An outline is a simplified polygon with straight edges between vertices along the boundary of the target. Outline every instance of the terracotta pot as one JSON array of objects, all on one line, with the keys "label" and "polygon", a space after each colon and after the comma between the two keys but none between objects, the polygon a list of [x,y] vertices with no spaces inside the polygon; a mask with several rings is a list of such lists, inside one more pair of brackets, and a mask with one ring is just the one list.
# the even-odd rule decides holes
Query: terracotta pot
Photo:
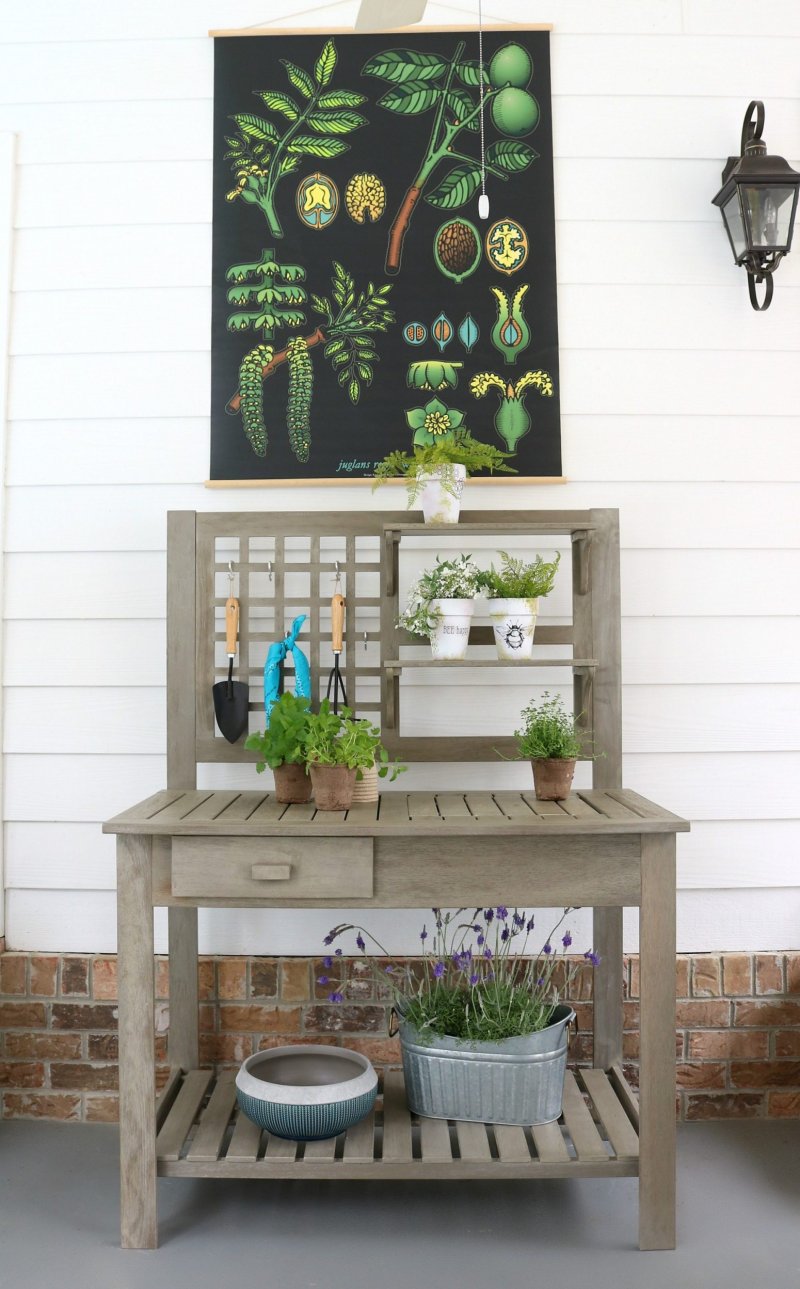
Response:
[{"label": "terracotta pot", "polygon": [[334,811],[347,810],[351,806],[356,779],[356,770],[340,765],[318,765],[311,762],[309,769],[315,802],[318,809]]},{"label": "terracotta pot", "polygon": [[565,800],[569,794],[575,770],[576,760],[564,758],[538,758],[532,760],[535,793],[537,800]]},{"label": "terracotta pot", "polygon": [[284,763],[273,770],[275,785],[275,794],[278,802],[284,804],[301,804],[309,802],[311,798],[311,782],[305,765],[297,763]]}]

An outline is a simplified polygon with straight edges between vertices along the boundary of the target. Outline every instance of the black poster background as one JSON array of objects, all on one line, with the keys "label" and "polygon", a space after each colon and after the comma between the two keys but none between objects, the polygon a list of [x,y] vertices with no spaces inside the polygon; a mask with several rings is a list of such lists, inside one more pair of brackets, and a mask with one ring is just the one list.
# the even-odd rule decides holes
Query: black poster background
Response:
[{"label": "black poster background", "polygon": [[[499,391],[475,399],[468,389],[472,375],[488,369],[514,382],[527,370],[545,369],[554,380],[554,397],[545,398],[532,388],[525,397],[533,428],[520,441],[513,464],[522,476],[559,476],[561,468],[549,34],[541,31],[499,30],[484,32],[484,60],[487,64],[496,50],[512,40],[529,48],[534,70],[529,89],[541,105],[538,128],[524,139],[539,155],[526,170],[503,181],[486,176],[491,206],[488,222],[478,220],[477,197],[449,212],[419,201],[406,237],[400,274],[387,278],[384,265],[389,227],[425,152],[434,112],[404,117],[377,106],[376,100],[391,87],[388,81],[360,74],[369,56],[401,46],[451,57],[460,39],[466,40],[465,59],[478,58],[477,32],[333,34],[338,60],[329,88],[364,92],[368,100],[357,109],[370,124],[343,136],[350,150],[332,159],[303,156],[300,168],[280,181],[276,202],[285,237],[272,239],[260,207],[224,197],[236,183],[230,160],[223,160],[226,135],[236,134],[231,114],[249,112],[269,118],[282,132],[286,119],[266,109],[254,90],[283,91],[304,102],[290,86],[280,60],[285,58],[310,73],[327,37],[321,34],[217,38],[215,44],[212,313],[211,479],[216,480],[330,479],[370,475],[374,464],[393,448],[410,448],[413,432],[406,426],[404,410],[425,405],[432,393],[406,387],[408,363],[428,359],[463,362],[457,388],[439,392],[446,405],[466,413],[466,426],[474,436],[504,448],[493,424]],[[374,381],[353,407],[319,347],[313,353],[314,384],[309,462],[301,465],[290,450],[286,426],[287,365],[265,382],[265,417],[269,440],[265,459],[255,455],[245,435],[240,416],[226,413],[226,403],[237,390],[239,362],[262,337],[253,331],[229,332],[226,272],[232,263],[258,260],[267,247],[273,247],[280,262],[305,266],[305,290],[330,297],[331,261],[338,260],[354,275],[356,287],[392,281],[389,300],[397,319],[388,331],[377,335]],[[505,216],[519,220],[529,237],[528,261],[512,276],[496,271],[483,256],[477,271],[457,284],[439,272],[432,255],[435,233],[447,219],[463,216],[484,235],[491,222]],[[497,310],[491,284],[512,292],[525,281],[530,284],[524,308],[532,339],[510,367],[489,339]],[[328,229],[307,228],[295,213],[295,191],[305,176],[318,170],[336,183],[340,197],[339,213]],[[387,207],[377,224],[356,225],[344,209],[344,190],[350,177],[361,170],[377,174],[387,188]],[[417,348],[404,342],[402,325],[417,320],[429,328],[442,309],[455,328],[469,311],[482,332],[469,356],[455,334],[442,355],[432,338]],[[275,348],[282,348],[291,335],[312,334],[320,318],[306,302],[306,324],[296,332],[280,331]],[[464,130],[457,146],[478,158],[478,134]],[[502,138],[486,112],[486,145]],[[432,190],[448,170],[443,163],[426,190]],[[355,460],[368,468],[341,469]]]}]

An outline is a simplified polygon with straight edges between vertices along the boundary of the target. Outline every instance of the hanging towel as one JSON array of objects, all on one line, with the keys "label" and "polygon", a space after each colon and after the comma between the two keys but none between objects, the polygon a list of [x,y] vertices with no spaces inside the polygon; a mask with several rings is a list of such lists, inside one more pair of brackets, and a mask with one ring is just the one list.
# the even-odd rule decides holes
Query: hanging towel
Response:
[{"label": "hanging towel", "polygon": [[264,696],[266,716],[268,725],[272,707],[284,690],[284,665],[287,654],[291,652],[293,656],[295,681],[295,692],[298,697],[311,697],[310,670],[308,660],[297,644],[296,639],[306,619],[306,614],[296,617],[289,632],[284,639],[271,645],[268,652],[264,670]]}]

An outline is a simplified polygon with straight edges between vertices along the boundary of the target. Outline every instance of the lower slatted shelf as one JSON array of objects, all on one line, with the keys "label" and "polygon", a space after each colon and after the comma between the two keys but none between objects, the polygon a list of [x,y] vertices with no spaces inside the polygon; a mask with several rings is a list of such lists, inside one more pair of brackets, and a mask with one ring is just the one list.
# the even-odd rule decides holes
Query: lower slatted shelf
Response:
[{"label": "lower slatted shelf", "polygon": [[336,1139],[312,1143],[289,1142],[261,1130],[237,1109],[233,1071],[223,1071],[216,1080],[208,1071],[191,1071],[170,1081],[168,1097],[159,1102],[157,1147],[158,1173],[165,1176],[376,1179],[447,1178],[474,1179],[521,1177],[633,1176],[638,1174],[638,1101],[618,1065],[607,1072],[592,1069],[567,1072],[562,1117],[558,1124],[518,1127],[419,1118],[407,1109],[402,1074],[388,1071],[373,1114]]}]

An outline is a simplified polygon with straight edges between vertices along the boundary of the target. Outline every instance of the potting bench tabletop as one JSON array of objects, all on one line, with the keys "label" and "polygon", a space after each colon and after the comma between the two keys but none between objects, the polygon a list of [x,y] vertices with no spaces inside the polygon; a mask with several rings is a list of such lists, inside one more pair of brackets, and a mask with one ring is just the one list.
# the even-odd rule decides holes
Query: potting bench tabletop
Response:
[{"label": "potting bench tabletop", "polygon": [[[515,513],[512,524],[480,515],[479,532],[571,534],[573,625],[546,627],[544,645],[570,644],[573,651],[577,711],[605,755],[593,764],[594,788],[577,790],[564,803],[538,803],[532,791],[384,792],[378,802],[335,813],[279,804],[268,791],[196,790],[196,763],[254,759],[213,734],[211,686],[225,662],[213,650],[225,638],[221,616],[232,533],[243,608],[243,674],[259,671],[271,632],[259,620],[255,576],[272,579],[273,628],[287,610],[310,600],[312,673],[319,677],[320,640],[329,639],[319,617],[339,556],[325,554],[326,534],[341,537],[344,570],[354,587],[364,556],[357,553],[356,534],[379,537],[380,594],[370,599],[381,615],[377,664],[356,663],[354,627],[344,665],[349,695],[366,672],[381,683],[381,725],[397,732],[398,752],[412,759],[484,760],[485,740],[407,739],[400,736],[396,621],[398,540],[412,528],[406,518],[372,514],[308,516],[174,514],[170,516],[168,624],[168,788],[109,820],[104,831],[117,834],[122,1246],[156,1247],[156,1175],[226,1177],[457,1178],[639,1175],[641,1248],[673,1248],[675,1237],[674,986],[676,834],[689,824],[620,784],[618,539],[615,511]],[[562,1122],[525,1128],[416,1119],[406,1108],[401,1076],[388,1072],[374,1114],[338,1139],[304,1145],[264,1133],[237,1111],[233,1075],[198,1068],[197,913],[198,907],[409,907],[500,904],[523,906],[586,905],[594,908],[594,947],[601,959],[594,978],[594,1068],[567,1075]],[[640,909],[640,1105],[622,1070],[622,907]],[[153,907],[168,907],[170,972],[169,1080],[155,1100]],[[300,557],[312,579],[305,593],[289,593],[292,536],[311,531]],[[471,526],[463,523],[458,534],[467,545]]]}]

